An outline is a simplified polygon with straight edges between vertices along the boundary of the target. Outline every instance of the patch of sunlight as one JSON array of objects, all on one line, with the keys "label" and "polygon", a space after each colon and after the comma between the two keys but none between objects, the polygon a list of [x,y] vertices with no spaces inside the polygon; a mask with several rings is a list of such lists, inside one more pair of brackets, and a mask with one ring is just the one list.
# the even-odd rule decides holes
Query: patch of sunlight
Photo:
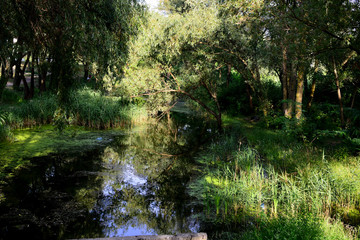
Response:
[{"label": "patch of sunlight", "polygon": [[44,126],[39,128],[29,129],[15,130],[14,133],[15,142],[8,142],[0,144],[0,180],[4,177],[8,176],[16,169],[29,163],[27,159],[44,156],[54,153],[67,153],[90,150],[99,146],[103,146],[112,140],[113,136],[123,133],[119,130],[99,131],[87,131],[80,127],[68,127],[63,133],[59,133],[53,126]]},{"label": "patch of sunlight", "polygon": [[360,163],[356,164],[346,164],[338,162],[332,162],[329,167],[334,180],[340,185],[343,190],[348,192],[353,195],[356,195],[359,199],[360,197]]},{"label": "patch of sunlight", "polygon": [[225,180],[217,178],[210,176],[206,176],[205,179],[206,182],[210,184],[212,184],[218,187],[221,187],[229,185],[229,182],[226,178]]}]

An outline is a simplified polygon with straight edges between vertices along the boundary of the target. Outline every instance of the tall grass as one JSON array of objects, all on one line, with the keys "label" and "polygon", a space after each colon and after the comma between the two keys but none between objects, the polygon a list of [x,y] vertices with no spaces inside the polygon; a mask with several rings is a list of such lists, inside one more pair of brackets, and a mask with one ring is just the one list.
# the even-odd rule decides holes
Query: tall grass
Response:
[{"label": "tall grass", "polygon": [[[146,121],[147,115],[145,109],[136,105],[123,102],[120,98],[108,97],[97,91],[85,87],[77,90],[73,90],[70,95],[69,105],[65,108],[66,119],[70,124],[84,126],[95,129],[105,129],[122,126],[126,124],[132,124]],[[29,101],[18,101],[17,103],[3,104],[0,108],[1,112],[7,112],[6,124],[12,128],[17,128],[32,127],[45,124],[52,124],[58,117],[59,111],[57,111],[58,107],[57,96],[48,92]]]},{"label": "tall grass", "polygon": [[79,90],[74,91],[70,94],[71,98],[70,102],[71,102],[69,109],[73,117],[74,124],[78,125],[87,126],[91,128],[104,129],[122,126],[125,124],[140,122],[146,120],[146,115],[145,111],[136,105],[132,105],[122,101],[121,98],[110,97],[104,96],[101,92],[88,89],[87,87]]},{"label": "tall grass", "polygon": [[[190,193],[197,198],[204,208],[204,218],[206,222],[219,223],[231,226],[245,226],[266,221],[279,221],[285,221],[289,217],[295,219],[304,215],[310,215],[317,219],[333,219],[338,217],[348,223],[350,214],[356,212],[360,204],[360,170],[357,170],[360,165],[360,159],[356,158],[350,162],[321,159],[321,163],[315,164],[313,159],[307,160],[302,147],[292,149],[296,156],[289,157],[291,162],[289,170],[283,162],[287,160],[285,155],[270,161],[260,156],[259,152],[254,147],[233,135],[224,137],[210,146],[205,153],[200,156],[198,160],[201,164],[201,176],[190,185]],[[267,146],[267,143],[260,143],[264,139],[259,139],[256,145]],[[268,153],[269,149],[261,151],[269,156],[278,155]],[[276,145],[281,149],[281,143],[272,142]],[[360,219],[360,215],[353,214],[355,219]],[[256,238],[260,240],[269,238]]]},{"label": "tall grass", "polygon": [[0,111],[0,142],[3,141],[11,139],[12,135],[10,129],[11,128],[7,125],[6,121],[8,117],[8,113]]}]

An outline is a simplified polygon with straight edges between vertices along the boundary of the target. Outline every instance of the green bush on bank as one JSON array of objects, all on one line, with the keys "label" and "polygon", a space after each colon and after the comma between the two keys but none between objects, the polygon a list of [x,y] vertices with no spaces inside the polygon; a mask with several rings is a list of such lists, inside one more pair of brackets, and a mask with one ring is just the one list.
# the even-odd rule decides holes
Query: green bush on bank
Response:
[{"label": "green bush on bank", "polygon": [[[200,156],[198,160],[201,164],[201,176],[190,185],[190,192],[204,208],[203,219],[210,224],[226,226],[230,229],[237,228],[234,232],[241,235],[238,226],[246,226],[245,229],[254,224],[260,225],[250,234],[258,237],[242,239],[301,239],[302,232],[309,232],[309,239],[352,239],[355,235],[356,231],[351,232],[343,227],[342,222],[330,220],[339,218],[348,224],[360,222],[360,214],[358,208],[360,201],[360,157],[349,157],[348,159],[343,155],[331,157],[319,154],[317,150],[304,147],[288,146],[283,142],[272,142],[271,145],[277,145],[277,148],[261,149],[261,157],[258,150],[234,135],[224,137],[210,146],[205,153]],[[268,139],[257,136],[255,146],[269,147]],[[290,154],[277,157],[277,153],[268,152],[288,148]],[[313,216],[310,222],[306,222],[301,216]],[[287,167],[287,157],[291,161],[290,168]],[[277,233],[280,238],[270,238]],[[316,238],[312,238],[311,231],[315,234]],[[267,156],[272,157],[270,161],[266,159]],[[343,236],[338,238],[332,236]]]},{"label": "green bush on bank", "polygon": [[8,114],[5,112],[1,112],[0,110],[0,142],[10,139],[12,135],[10,129],[10,128],[6,122],[8,117]]},{"label": "green bush on bank", "polygon": [[[107,129],[113,127],[118,127],[128,123],[146,121],[147,115],[143,108],[133,104],[127,103],[116,97],[108,97],[97,91],[85,87],[75,90],[71,90],[69,104],[66,108],[65,115],[66,121],[71,124],[97,129]],[[6,124],[12,128],[17,128],[32,127],[47,124],[54,124],[54,120],[58,119],[59,112],[58,107],[57,96],[50,93],[46,93],[28,101],[19,101],[18,103],[4,104],[0,107],[0,110],[7,113]]]}]

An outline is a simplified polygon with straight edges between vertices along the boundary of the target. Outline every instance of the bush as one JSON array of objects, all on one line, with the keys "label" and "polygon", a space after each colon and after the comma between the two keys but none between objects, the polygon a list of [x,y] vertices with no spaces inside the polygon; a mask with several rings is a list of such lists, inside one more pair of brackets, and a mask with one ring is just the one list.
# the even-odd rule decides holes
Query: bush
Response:
[{"label": "bush", "polygon": [[[226,233],[227,237],[231,236],[235,238],[236,226],[249,226],[260,223],[261,228],[251,233],[258,238],[248,238],[252,239],[301,239],[302,234],[307,239],[318,239],[312,237],[320,237],[319,239],[350,239],[349,235],[340,222],[333,224],[323,222],[319,220],[334,217],[336,213],[344,220],[350,219],[348,212],[337,211],[341,209],[356,209],[360,200],[360,173],[353,169],[358,169],[359,161],[351,163],[341,162],[336,159],[332,158],[330,162],[326,161],[324,156],[315,164],[306,159],[305,150],[297,149],[294,145],[289,151],[297,156],[294,168],[282,167],[292,161],[290,156],[281,153],[281,159],[266,161],[262,159],[256,150],[233,136],[226,136],[210,146],[201,156],[198,161],[202,164],[201,173],[198,179],[189,185],[191,195],[198,199],[200,204],[204,207],[203,219],[210,225],[220,225],[233,230],[234,235]],[[341,159],[347,152],[339,151]],[[313,217],[307,219],[304,215]],[[280,238],[273,238],[269,236],[277,236]],[[258,144],[265,147],[267,144]],[[355,221],[353,216],[350,220]]]},{"label": "bush", "polygon": [[12,138],[12,134],[10,130],[10,128],[7,123],[8,113],[0,111],[0,142],[4,141],[9,140]]},{"label": "bush", "polygon": [[146,120],[147,116],[145,109],[136,105],[125,102],[120,98],[112,97],[108,97],[99,92],[85,87],[79,89],[75,89],[70,92],[69,104],[60,110],[56,95],[49,93],[45,93],[31,100],[9,105],[0,106],[3,110],[8,112],[7,119],[7,124],[13,128],[32,127],[40,125],[53,123],[57,125],[63,125],[59,127],[64,129],[65,125],[72,124],[98,129],[104,129],[121,126],[127,123],[132,123]]}]

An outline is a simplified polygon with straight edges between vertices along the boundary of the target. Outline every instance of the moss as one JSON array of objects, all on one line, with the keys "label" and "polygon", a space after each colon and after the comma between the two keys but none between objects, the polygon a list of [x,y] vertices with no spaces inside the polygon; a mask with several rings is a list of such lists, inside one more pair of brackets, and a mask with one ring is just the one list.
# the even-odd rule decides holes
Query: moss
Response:
[{"label": "moss", "polygon": [[89,131],[82,127],[69,127],[63,133],[59,133],[53,126],[44,126],[33,129],[14,130],[14,141],[10,143],[7,142],[0,144],[0,179],[2,180],[6,177],[11,176],[14,171],[19,168],[28,164],[31,158],[36,157],[62,153],[71,154],[81,151],[85,151],[104,146],[111,141],[114,136],[120,134],[120,130],[102,131]]}]

